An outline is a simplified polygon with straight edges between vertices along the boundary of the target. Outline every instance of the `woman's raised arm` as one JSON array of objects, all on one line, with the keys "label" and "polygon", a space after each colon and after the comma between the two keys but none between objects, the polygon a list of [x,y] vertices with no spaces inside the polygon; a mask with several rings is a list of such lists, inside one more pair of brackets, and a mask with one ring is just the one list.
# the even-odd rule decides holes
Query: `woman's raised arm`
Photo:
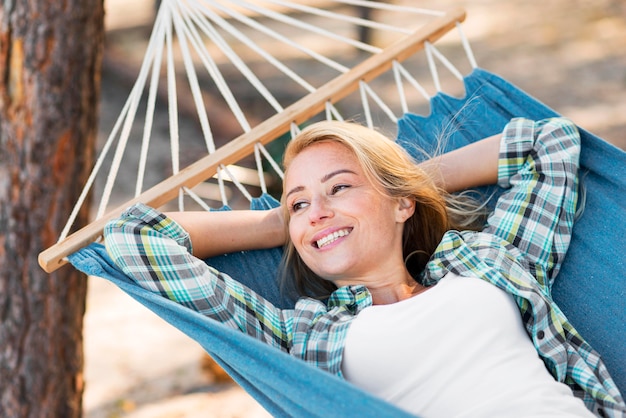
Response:
[{"label": "woman's raised arm", "polygon": [[193,255],[202,259],[218,255],[239,251],[270,248],[281,246],[286,242],[286,232],[280,207],[269,210],[244,210],[201,212],[169,212],[165,214],[175,221],[186,230],[189,234],[193,250]]},{"label": "woman's raised arm", "polygon": [[429,174],[438,186],[451,193],[486,185],[495,184],[498,179],[498,166],[500,145],[502,134],[496,134],[445,154],[435,157],[420,164]]},{"label": "woman's raised arm", "polygon": [[538,121],[516,118],[507,125],[502,134],[493,136],[433,159],[423,164],[438,185],[450,192],[488,184],[497,184],[505,189],[498,199],[494,210],[489,217],[485,231],[495,235],[516,246],[535,267],[535,276],[540,284],[549,286],[556,275],[569,245],[577,205],[578,173],[578,162],[580,150],[580,138],[576,125],[566,119],[556,118]]},{"label": "woman's raised arm", "polygon": [[[125,211],[119,218],[109,221],[104,229],[104,241],[107,252],[115,265],[140,286],[227,325],[283,350],[288,350],[292,333],[289,310],[282,310],[249,288],[227,275],[206,264],[203,260],[190,254],[191,245],[189,233],[176,222],[157,210],[142,204],[136,204]],[[207,225],[207,221],[202,217],[197,225],[188,223],[194,219],[185,220],[196,235],[203,235],[199,228]],[[231,216],[206,217],[210,219],[222,219],[224,228],[229,226]],[[216,227],[213,231],[222,234],[215,240],[220,243],[227,234],[225,230]],[[248,220],[261,219],[261,216],[251,215]],[[212,216],[219,212],[205,213]]]}]

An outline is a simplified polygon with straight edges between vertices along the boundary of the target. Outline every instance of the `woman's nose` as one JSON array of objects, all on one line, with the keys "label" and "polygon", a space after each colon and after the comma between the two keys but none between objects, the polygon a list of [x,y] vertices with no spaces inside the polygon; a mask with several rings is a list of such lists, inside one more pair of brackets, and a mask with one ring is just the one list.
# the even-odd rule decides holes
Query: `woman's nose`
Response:
[{"label": "woman's nose", "polygon": [[328,218],[332,218],[333,212],[330,203],[326,197],[320,197],[312,200],[308,213],[311,224],[316,223]]}]

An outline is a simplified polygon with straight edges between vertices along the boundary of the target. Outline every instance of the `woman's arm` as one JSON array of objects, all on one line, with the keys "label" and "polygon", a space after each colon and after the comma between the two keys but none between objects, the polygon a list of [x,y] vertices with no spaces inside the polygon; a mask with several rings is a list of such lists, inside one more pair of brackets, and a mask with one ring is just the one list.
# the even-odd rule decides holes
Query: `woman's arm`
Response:
[{"label": "woman's arm", "polygon": [[459,192],[463,190],[496,183],[498,179],[498,166],[500,145],[502,134],[497,134],[450,152],[426,161],[420,164],[429,174],[437,185],[449,193]]},{"label": "woman's arm", "polygon": [[580,137],[576,126],[566,119],[558,118],[535,121],[519,118],[512,120],[499,135],[492,136],[421,164],[440,187],[451,193],[474,187],[496,183],[505,189],[499,198],[484,231],[495,235],[514,245],[536,269],[535,276],[540,284],[549,286],[557,273],[569,245],[577,201],[578,177],[578,162],[580,150]]},{"label": "woman's arm", "polygon": [[192,243],[193,255],[202,259],[218,255],[239,251],[270,248],[281,246],[286,242],[286,232],[280,207],[269,210],[246,210],[199,212],[169,212],[164,215],[174,220],[188,232]]},{"label": "woman's arm", "polygon": [[512,120],[505,128],[502,135],[498,173],[498,185],[505,189],[498,199],[494,210],[489,217],[484,231],[496,235],[518,248],[533,268],[533,273],[539,284],[549,288],[559,270],[569,246],[578,200],[578,177],[580,146],[580,135],[575,124],[565,118],[555,118],[538,121],[519,118]]},{"label": "woman's arm", "polygon": [[188,233],[177,223],[157,210],[141,204],[137,204],[128,209],[118,218],[108,222],[104,229],[104,241],[107,252],[116,265],[139,285],[144,288],[254,337],[284,350],[288,349],[292,336],[290,310],[281,310],[243,284],[209,266],[200,259],[190,254],[191,245]]}]

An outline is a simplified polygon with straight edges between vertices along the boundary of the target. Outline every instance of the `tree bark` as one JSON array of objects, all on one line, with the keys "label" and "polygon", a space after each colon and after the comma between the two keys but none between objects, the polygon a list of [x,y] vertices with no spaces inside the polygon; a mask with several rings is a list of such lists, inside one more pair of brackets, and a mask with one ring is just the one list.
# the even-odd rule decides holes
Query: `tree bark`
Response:
[{"label": "tree bark", "polygon": [[[86,294],[86,277],[70,267],[64,267],[50,276],[38,267],[37,254],[56,241],[91,169],[97,131],[97,104],[99,99],[100,69],[104,38],[103,17],[103,0],[4,0],[0,5],[0,417],[78,417],[82,414],[83,366],[82,326]],[[82,212],[79,217],[78,225],[86,224],[88,213]]]}]

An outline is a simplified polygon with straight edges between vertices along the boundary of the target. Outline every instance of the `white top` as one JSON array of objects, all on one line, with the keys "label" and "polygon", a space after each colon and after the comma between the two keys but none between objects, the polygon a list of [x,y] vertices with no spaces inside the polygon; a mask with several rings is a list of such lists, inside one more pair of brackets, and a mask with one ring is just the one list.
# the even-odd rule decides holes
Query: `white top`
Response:
[{"label": "white top", "polygon": [[363,310],[352,323],[347,335],[342,367],[346,379],[366,391],[421,417],[584,417],[593,416],[565,384],[556,382],[540,359],[523,326],[519,311],[512,297],[493,285],[477,278],[467,278],[449,274],[434,287],[414,297],[394,304],[372,306]]}]

